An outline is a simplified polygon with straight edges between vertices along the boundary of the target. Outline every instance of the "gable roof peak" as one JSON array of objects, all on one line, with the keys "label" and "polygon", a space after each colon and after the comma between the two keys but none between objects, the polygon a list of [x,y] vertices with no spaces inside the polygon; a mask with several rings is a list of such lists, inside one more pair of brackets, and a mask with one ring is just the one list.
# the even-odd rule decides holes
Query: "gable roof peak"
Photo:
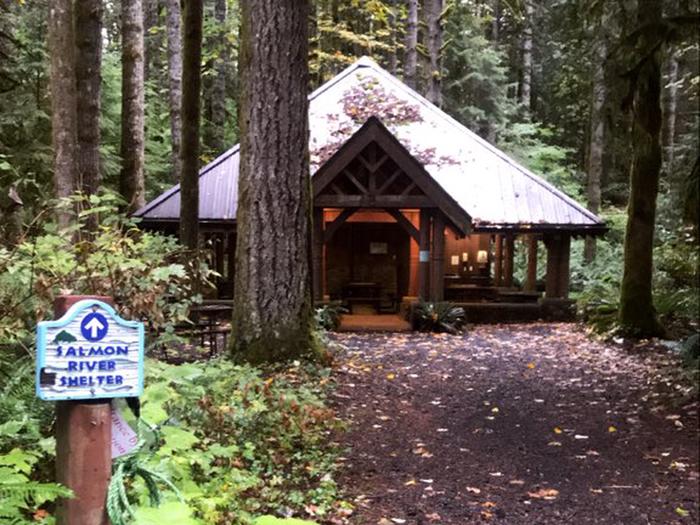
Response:
[{"label": "gable roof peak", "polygon": [[361,57],[356,61],[354,65],[358,66],[373,67],[379,67],[377,63],[370,57],[365,55]]}]

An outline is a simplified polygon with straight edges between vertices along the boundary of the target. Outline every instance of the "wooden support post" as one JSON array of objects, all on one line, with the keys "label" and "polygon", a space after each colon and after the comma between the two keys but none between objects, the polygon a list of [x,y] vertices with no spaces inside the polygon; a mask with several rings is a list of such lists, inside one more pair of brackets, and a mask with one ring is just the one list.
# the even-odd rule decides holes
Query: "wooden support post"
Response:
[{"label": "wooden support post", "polygon": [[427,300],[429,295],[430,269],[430,213],[428,209],[421,209],[419,217],[419,266],[418,275],[419,285],[418,294],[422,299]]},{"label": "wooden support post", "polygon": [[494,236],[495,242],[494,269],[494,285],[498,287],[502,285],[502,277],[503,241],[503,237],[498,234]]},{"label": "wooden support post", "polygon": [[512,287],[513,283],[514,248],[514,236],[511,232],[505,235],[504,259],[503,278],[503,286],[508,287]]},{"label": "wooden support post", "polygon": [[312,281],[313,293],[313,299],[316,301],[322,301],[324,292],[323,287],[323,259],[324,237],[324,213],[323,208],[318,207],[314,207],[313,212],[313,256],[312,267],[313,277]]},{"label": "wooden support post", "polygon": [[559,298],[568,298],[570,273],[570,252],[571,238],[567,233],[561,236],[560,245],[560,251],[558,275],[558,285],[557,290]]},{"label": "wooden support post", "polygon": [[545,283],[545,297],[549,299],[554,298],[559,298],[559,275],[561,252],[561,240],[559,235],[556,234],[545,237],[545,244],[547,251],[547,261]]},{"label": "wooden support post", "polygon": [[231,288],[227,291],[233,297],[234,292],[235,272],[235,261],[236,241],[236,237],[235,233],[229,233],[226,235],[227,243],[227,249],[226,247],[228,261],[227,265],[227,269],[226,280]]},{"label": "wooden support post", "polygon": [[[111,408],[109,399],[101,399],[93,401],[57,401],[56,412],[56,481],[73,490],[75,497],[70,499],[60,499],[57,510],[57,525],[108,525],[109,521],[106,512],[106,497],[110,479],[112,462],[111,451]],[[113,305],[112,299],[107,297],[83,296],[58,296],[54,304],[55,317],[60,318],[74,303],[84,299],[96,299]]]},{"label": "wooden support post", "polygon": [[536,290],[537,268],[537,239],[536,235],[532,234],[528,236],[528,246],[527,269],[527,275],[524,289],[529,292],[533,292]]},{"label": "wooden support post", "polygon": [[445,228],[444,218],[438,210],[433,217],[432,240],[432,254],[431,263],[432,265],[430,283],[430,296],[431,301],[442,301],[444,297],[444,272],[445,274],[444,259],[445,236],[444,232]]}]

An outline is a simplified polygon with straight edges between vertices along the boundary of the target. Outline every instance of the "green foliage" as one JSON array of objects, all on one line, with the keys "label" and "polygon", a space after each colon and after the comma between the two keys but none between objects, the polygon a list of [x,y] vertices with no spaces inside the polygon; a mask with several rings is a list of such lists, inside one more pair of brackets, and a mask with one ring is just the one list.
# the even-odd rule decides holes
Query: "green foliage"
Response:
[{"label": "green foliage", "polygon": [[455,334],[459,332],[465,323],[465,313],[463,308],[452,304],[448,302],[427,302],[420,300],[413,309],[412,314],[412,325],[417,329],[421,331],[434,332],[444,332]]},{"label": "green foliage", "polygon": [[[53,299],[60,294],[106,295],[113,297],[124,317],[147,320],[151,329],[165,329],[186,319],[191,305],[202,298],[195,292],[193,275],[205,281],[210,274],[204,263],[192,262],[189,268],[181,262],[186,259],[184,250],[174,238],[137,229],[135,221],[117,212],[119,200],[114,194],[105,193],[101,196],[91,196],[89,200],[77,199],[72,204],[77,204],[82,208],[73,231],[57,234],[52,223],[45,224],[42,233],[30,240],[26,240],[13,250],[0,247],[0,342],[30,346],[36,319],[51,317]],[[87,223],[94,216],[100,225],[94,235],[85,233]]]},{"label": "green foliage", "polygon": [[330,304],[325,304],[315,309],[315,321],[317,326],[323,330],[332,331],[337,330],[340,324],[342,314],[347,313],[347,310],[337,303],[332,303]]},{"label": "green foliage", "polygon": [[[255,516],[266,512],[284,515],[291,511],[302,516],[312,511],[314,516],[328,515],[337,508],[337,487],[333,477],[336,468],[334,448],[328,441],[328,433],[337,428],[339,423],[323,401],[328,371],[298,364],[265,375],[258,369],[248,366],[237,366],[227,361],[219,360],[207,363],[173,366],[155,362],[148,362],[147,387],[143,397],[142,416],[160,426],[160,434],[152,444],[153,453],[148,460],[147,469],[170,480],[175,484],[195,516],[206,523],[251,524]],[[132,486],[133,497],[143,508],[149,504],[143,479],[136,479]]]},{"label": "green foliage", "polygon": [[39,401],[34,392],[33,360],[14,351],[10,348],[0,346],[0,424],[0,522],[14,525],[36,523],[52,523],[52,518],[44,509],[58,498],[70,496],[70,491],[51,481],[53,474],[54,441],[49,435],[53,420],[53,405]]}]

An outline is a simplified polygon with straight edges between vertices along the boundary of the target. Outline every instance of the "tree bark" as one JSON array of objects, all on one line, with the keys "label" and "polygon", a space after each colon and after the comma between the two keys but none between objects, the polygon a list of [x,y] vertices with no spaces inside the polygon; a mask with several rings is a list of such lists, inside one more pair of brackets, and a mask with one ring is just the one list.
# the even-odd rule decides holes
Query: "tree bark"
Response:
[{"label": "tree bark", "polygon": [[235,300],[233,318],[233,352],[236,359],[252,362],[278,361],[297,357],[312,350],[311,252],[311,203],[308,154],[308,0],[242,0],[241,5],[241,55],[240,60],[242,89],[240,100],[241,151],[237,224],[238,232],[236,258]]},{"label": "tree bark", "polygon": [[184,46],[183,50],[182,103],[181,111],[182,119],[181,158],[182,168],[180,180],[181,199],[180,212],[180,242],[193,251],[198,250],[199,226],[199,180],[198,175],[199,167],[201,95],[201,60],[202,46],[203,4],[202,0],[184,0],[184,11],[183,26]]},{"label": "tree bark", "polygon": [[668,82],[668,89],[666,94],[665,129],[665,173],[669,175],[671,179],[674,179],[675,146],[676,124],[678,97],[678,88],[677,84],[679,72],[679,65],[677,52],[674,48],[669,55]]},{"label": "tree bark", "polygon": [[440,108],[442,104],[442,92],[441,88],[442,80],[442,49],[443,37],[442,20],[443,0],[426,0],[427,43],[427,47],[429,59],[429,69],[427,83],[426,98]]},{"label": "tree bark", "polygon": [[418,10],[419,0],[408,0],[408,8],[406,28],[405,53],[404,79],[407,85],[414,89],[417,89],[417,53],[418,31]]},{"label": "tree bark", "polygon": [[144,47],[142,0],[122,0],[122,92],[121,145],[122,167],[120,179],[120,191],[127,204],[127,211],[134,211],[145,205],[144,184],[144,151],[145,147],[144,130]]},{"label": "tree bark", "polygon": [[77,54],[76,61],[77,93],[77,129],[77,159],[78,177],[77,186],[84,194],[88,195],[96,193],[100,183],[100,106],[102,27],[102,0],[83,0],[75,3],[75,17],[76,27],[81,29],[75,33]]},{"label": "tree bark", "polygon": [[531,0],[524,0],[525,16],[522,38],[522,71],[520,97],[519,103],[529,110],[532,106],[532,58],[533,36],[533,26],[534,8]]},{"label": "tree bark", "polygon": [[[605,109],[606,95],[605,63],[607,55],[607,47],[604,33],[605,29],[602,18],[601,23],[597,24],[594,45],[592,99],[590,118],[590,135],[589,140],[588,163],[587,193],[588,209],[592,212],[597,214],[600,210],[601,200],[601,182],[604,166],[605,130]],[[595,259],[596,251],[596,239],[590,236],[585,238],[584,255],[585,262],[590,263]]]},{"label": "tree bark", "polygon": [[211,91],[211,125],[212,129],[210,145],[211,149],[218,154],[222,152],[225,148],[224,138],[225,134],[226,114],[226,68],[228,61],[228,45],[226,39],[226,29],[227,9],[226,0],[216,0],[214,14],[218,30],[217,39],[218,55],[214,63],[215,74],[212,82]]},{"label": "tree bark", "polygon": [[182,167],[180,156],[181,152],[182,128],[181,116],[182,96],[182,47],[181,24],[181,13],[180,0],[166,0],[166,19],[167,37],[168,71],[169,102],[170,110],[171,150],[173,180],[179,183]]},{"label": "tree bark", "polygon": [[150,80],[152,75],[160,69],[159,65],[159,49],[162,38],[160,32],[154,33],[150,30],[158,25],[160,6],[159,0],[142,0],[144,35],[144,78],[146,81]]},{"label": "tree bark", "polygon": [[[652,296],[653,246],[656,204],[662,156],[660,138],[662,119],[660,99],[661,89],[661,52],[658,48],[650,52],[659,35],[648,29],[641,34],[638,49],[639,59],[643,59],[635,74],[632,101],[633,122],[632,133],[633,158],[631,167],[630,190],[624,248],[624,267],[620,298],[620,324],[625,332],[640,336],[659,335],[661,328],[656,318]],[[656,0],[639,0],[637,21],[640,28],[651,26],[662,17],[662,4]]]},{"label": "tree bark", "polygon": [[[48,38],[51,57],[51,74],[50,78],[52,121],[52,141],[54,157],[53,164],[53,177],[54,193],[57,198],[65,198],[71,196],[75,190],[75,168],[77,128],[75,58],[75,43],[73,29],[73,19],[72,0],[54,0],[49,6],[48,29]],[[58,227],[62,229],[69,225],[72,216],[66,210],[57,214]]]}]

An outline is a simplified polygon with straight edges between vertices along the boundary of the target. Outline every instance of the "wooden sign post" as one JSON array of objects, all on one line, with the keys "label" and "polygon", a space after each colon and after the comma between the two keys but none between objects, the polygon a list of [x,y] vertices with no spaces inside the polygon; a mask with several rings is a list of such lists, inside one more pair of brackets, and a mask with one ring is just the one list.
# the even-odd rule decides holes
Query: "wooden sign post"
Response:
[{"label": "wooden sign post", "polygon": [[111,474],[112,457],[111,444],[111,399],[117,397],[138,397],[143,389],[144,328],[142,323],[125,321],[116,314],[109,297],[62,296],[57,298],[54,307],[56,320],[40,322],[37,329],[37,354],[36,383],[37,395],[44,400],[57,401],[56,452],[57,481],[73,490],[74,498],[60,500],[57,513],[57,525],[107,525],[106,496]]}]

